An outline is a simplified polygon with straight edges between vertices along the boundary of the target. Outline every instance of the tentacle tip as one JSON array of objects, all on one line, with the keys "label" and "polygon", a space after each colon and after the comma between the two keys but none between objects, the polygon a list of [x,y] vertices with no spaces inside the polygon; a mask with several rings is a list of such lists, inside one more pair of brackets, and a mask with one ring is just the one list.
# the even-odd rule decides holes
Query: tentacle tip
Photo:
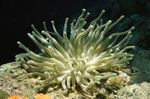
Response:
[{"label": "tentacle tip", "polygon": [[121,18],[124,18],[125,16],[126,15],[121,15],[120,19]]},{"label": "tentacle tip", "polygon": [[103,13],[107,12],[103,9],[102,12]]},{"label": "tentacle tip", "polygon": [[129,34],[133,33],[130,31],[132,30],[128,31]]},{"label": "tentacle tip", "polygon": [[112,20],[110,20],[109,19],[108,24],[111,24],[112,22]]},{"label": "tentacle tip", "polygon": [[31,24],[32,29],[34,26],[34,24]]},{"label": "tentacle tip", "polygon": [[90,15],[90,12],[87,12],[87,15]]},{"label": "tentacle tip", "polygon": [[130,28],[133,30],[136,28],[133,26]]},{"label": "tentacle tip", "polygon": [[84,8],[83,7],[82,12],[85,12],[87,10]]},{"label": "tentacle tip", "polygon": [[54,20],[51,20],[52,25],[54,22]]},{"label": "tentacle tip", "polygon": [[31,34],[32,32],[32,34],[36,32],[32,31]]},{"label": "tentacle tip", "polygon": [[43,20],[43,24],[46,24],[45,20],[44,22]]},{"label": "tentacle tip", "polygon": [[45,33],[44,29],[43,31],[42,29],[41,33]]},{"label": "tentacle tip", "polygon": [[131,47],[134,49],[137,47],[135,46]]},{"label": "tentacle tip", "polygon": [[95,26],[91,25],[88,27],[92,28]]},{"label": "tentacle tip", "polygon": [[28,36],[32,34],[28,33],[27,33]]},{"label": "tentacle tip", "polygon": [[22,43],[19,41],[17,41],[17,44],[20,45]]},{"label": "tentacle tip", "polygon": [[66,17],[66,20],[70,19],[68,18],[70,17]]}]

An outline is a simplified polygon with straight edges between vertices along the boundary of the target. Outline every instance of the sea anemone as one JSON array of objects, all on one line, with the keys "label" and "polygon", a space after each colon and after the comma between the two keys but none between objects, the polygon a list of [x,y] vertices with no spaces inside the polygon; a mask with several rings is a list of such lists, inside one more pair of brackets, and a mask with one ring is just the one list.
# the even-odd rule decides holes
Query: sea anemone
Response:
[{"label": "sea anemone", "polygon": [[50,87],[51,85],[55,85],[60,86],[65,93],[68,93],[71,89],[71,91],[75,91],[79,89],[84,93],[93,95],[99,92],[98,86],[104,84],[108,78],[119,75],[118,71],[120,71],[125,68],[126,68],[130,60],[132,59],[133,55],[127,52],[128,49],[132,49],[135,47],[128,45],[129,40],[132,36],[131,31],[135,28],[133,27],[125,31],[121,32],[110,33],[110,30],[124,18],[124,16],[122,16],[117,20],[113,24],[111,20],[104,22],[101,18],[105,11],[103,9],[99,16],[88,24],[86,21],[90,13],[83,9],[81,15],[68,26],[68,17],[65,21],[62,35],[57,31],[55,26],[54,21],[51,21],[54,32],[49,32],[44,21],[43,23],[45,29],[40,32],[32,25],[31,25],[33,29],[32,33],[28,33],[28,35],[39,48],[41,52],[37,53],[33,52],[20,42],[18,40],[19,47],[23,48],[27,52],[16,55],[16,60],[20,62],[25,70],[28,72],[28,77],[35,78],[39,79],[39,83],[37,83],[43,87]]}]

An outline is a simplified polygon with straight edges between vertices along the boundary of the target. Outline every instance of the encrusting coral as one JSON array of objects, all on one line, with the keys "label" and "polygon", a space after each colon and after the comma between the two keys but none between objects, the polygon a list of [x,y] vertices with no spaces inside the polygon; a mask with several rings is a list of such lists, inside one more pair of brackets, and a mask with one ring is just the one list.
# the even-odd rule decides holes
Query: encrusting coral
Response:
[{"label": "encrusting coral", "polygon": [[[107,86],[107,82],[112,80],[106,81],[111,77],[121,75],[120,73],[124,73],[122,69],[126,68],[128,63],[132,59],[133,55],[126,52],[129,49],[133,49],[135,46],[128,46],[129,41],[132,36],[131,31],[135,28],[133,27],[125,31],[113,33],[110,34],[110,30],[115,26],[122,20],[124,16],[122,16],[114,23],[110,20],[105,23],[101,18],[105,11],[103,9],[99,16],[88,24],[86,20],[90,14],[84,8],[81,15],[68,26],[68,22],[69,18],[66,18],[64,25],[63,32],[62,36],[57,30],[55,26],[54,21],[51,21],[54,32],[48,32],[45,22],[43,24],[45,29],[40,32],[32,25],[31,25],[33,29],[32,33],[28,33],[28,35],[39,48],[41,52],[37,53],[33,52],[20,42],[18,40],[19,47],[23,48],[27,52],[16,55],[16,61],[19,61],[23,67],[28,73],[27,77],[37,79],[36,85],[39,85],[41,89],[47,88],[48,91],[51,86],[51,90],[57,86],[62,89],[64,93],[68,93],[71,91],[82,91],[86,95],[90,97],[95,97],[99,92],[100,94],[102,86]],[[129,77],[125,77],[127,78],[124,85],[129,81]]]}]

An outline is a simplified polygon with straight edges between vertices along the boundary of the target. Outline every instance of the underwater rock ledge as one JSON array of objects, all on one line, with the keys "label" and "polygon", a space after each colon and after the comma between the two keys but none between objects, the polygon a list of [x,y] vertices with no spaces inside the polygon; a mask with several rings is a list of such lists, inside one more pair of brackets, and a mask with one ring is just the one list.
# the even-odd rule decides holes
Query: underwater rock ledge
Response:
[{"label": "underwater rock ledge", "polygon": [[[37,93],[34,87],[28,83],[28,86],[25,81],[25,83],[20,82],[15,78],[13,78],[14,76],[21,74],[21,72],[18,72],[18,74],[15,72],[16,73],[11,72],[13,71],[17,68],[21,66],[20,65],[18,62],[10,62],[12,63],[7,63],[3,65],[0,66],[0,98],[3,99],[7,99],[6,97],[14,95],[27,96],[31,98],[29,99],[33,99],[33,95],[34,97],[36,93]],[[137,83],[135,82],[130,85],[126,85],[128,86],[122,88],[115,93],[116,94],[111,94],[105,98],[103,99],[150,99],[150,83],[148,82],[144,82],[140,81],[143,83]],[[64,95],[62,90],[58,89],[59,90],[56,90],[46,94],[47,95],[51,97],[51,99],[91,99],[84,96],[80,93],[78,93],[74,92],[67,96]],[[134,73],[134,78],[136,77]],[[11,69],[9,68],[10,66],[11,68]],[[7,69],[5,68],[8,67]],[[1,72],[4,71],[6,72]],[[138,78],[138,73],[137,76]],[[132,75],[131,78],[132,80]],[[99,99],[98,97],[97,99]]]}]

